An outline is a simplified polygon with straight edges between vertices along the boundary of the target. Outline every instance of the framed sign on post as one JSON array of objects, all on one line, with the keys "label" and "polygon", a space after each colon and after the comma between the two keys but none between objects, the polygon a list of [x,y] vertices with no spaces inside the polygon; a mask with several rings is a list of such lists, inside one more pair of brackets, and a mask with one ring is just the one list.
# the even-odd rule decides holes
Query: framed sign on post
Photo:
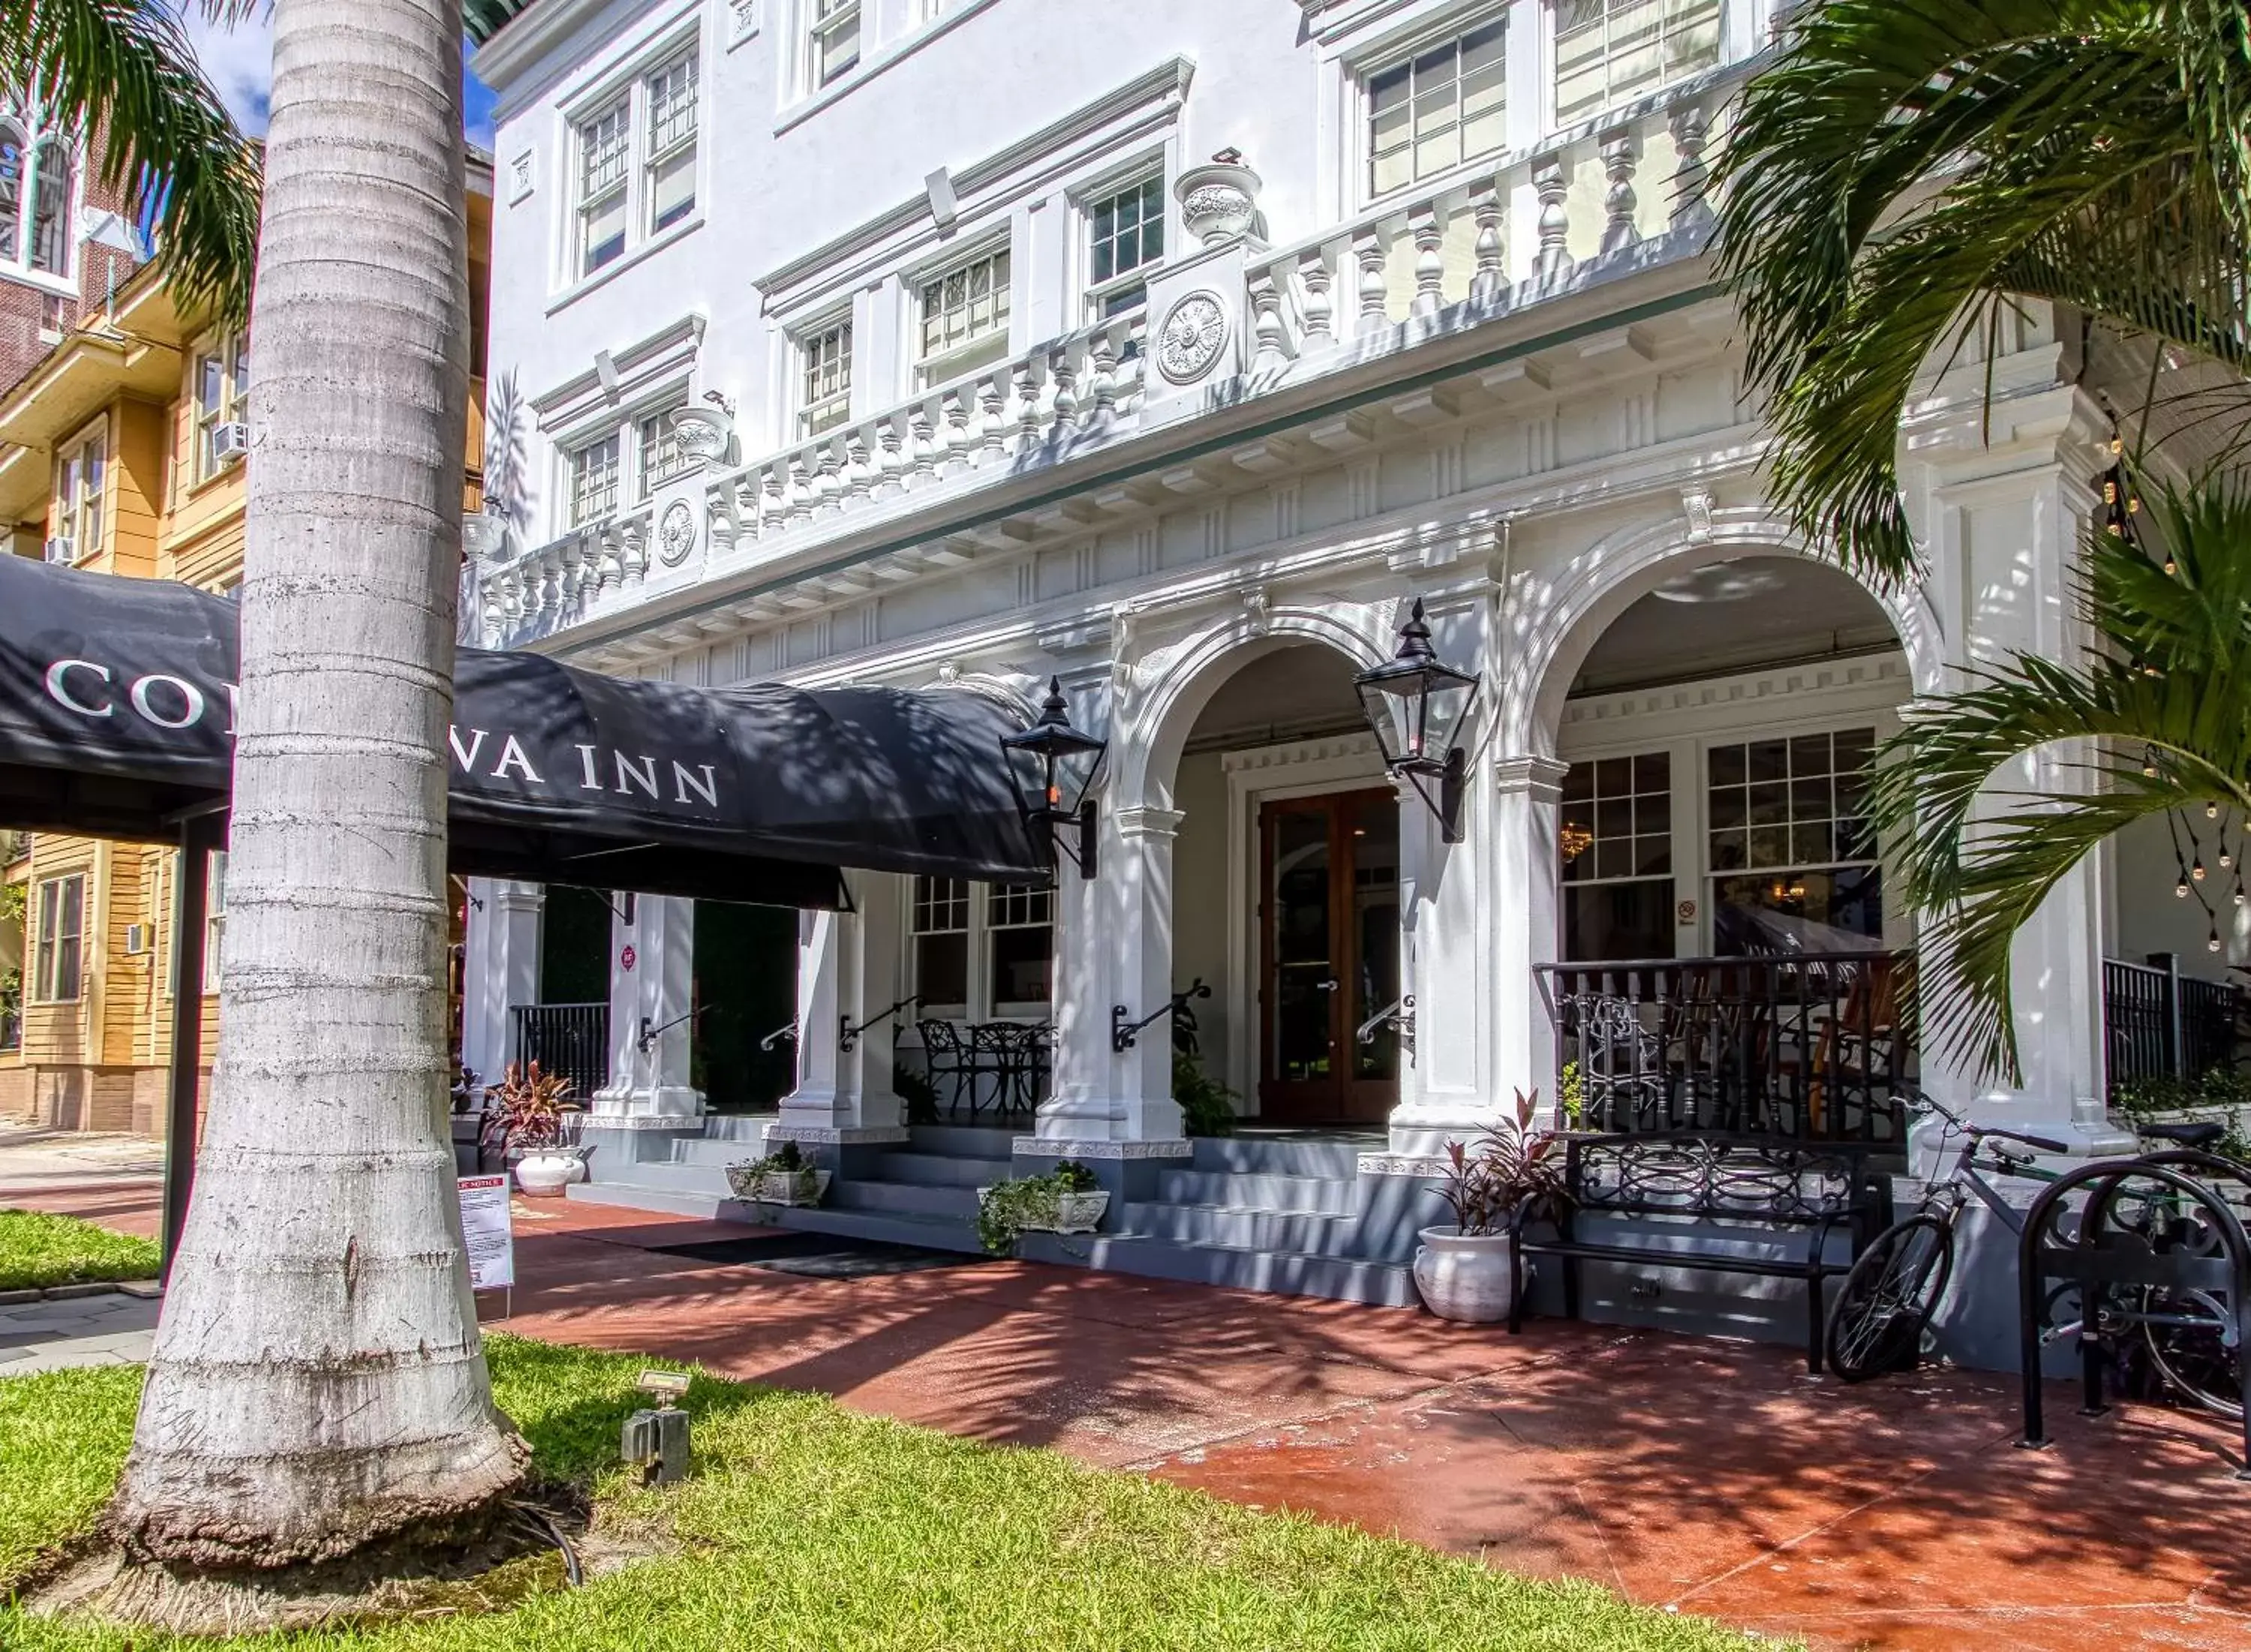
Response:
[{"label": "framed sign on post", "polygon": [[509,1311],[512,1311],[514,1270],[509,1176],[504,1173],[458,1178],[459,1199],[473,1290],[501,1290],[509,1294]]}]

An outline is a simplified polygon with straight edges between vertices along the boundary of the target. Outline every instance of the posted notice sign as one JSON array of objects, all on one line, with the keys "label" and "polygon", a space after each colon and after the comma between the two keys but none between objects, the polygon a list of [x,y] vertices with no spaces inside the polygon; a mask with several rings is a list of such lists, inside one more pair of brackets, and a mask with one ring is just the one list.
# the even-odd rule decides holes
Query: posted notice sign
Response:
[{"label": "posted notice sign", "polygon": [[500,1174],[458,1178],[460,1206],[474,1290],[511,1289],[514,1282],[509,1176]]}]

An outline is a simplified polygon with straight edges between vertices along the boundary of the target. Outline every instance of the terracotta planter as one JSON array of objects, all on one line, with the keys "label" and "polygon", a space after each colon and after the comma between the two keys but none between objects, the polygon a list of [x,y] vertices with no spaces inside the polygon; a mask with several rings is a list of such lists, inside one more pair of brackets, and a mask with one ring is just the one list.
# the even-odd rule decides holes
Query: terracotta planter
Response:
[{"label": "terracotta planter", "polygon": [[1423,1228],[1413,1267],[1414,1278],[1425,1303],[1436,1316],[1460,1323],[1487,1324],[1506,1320],[1513,1305],[1511,1261],[1513,1241],[1510,1234],[1462,1235],[1452,1225]]}]

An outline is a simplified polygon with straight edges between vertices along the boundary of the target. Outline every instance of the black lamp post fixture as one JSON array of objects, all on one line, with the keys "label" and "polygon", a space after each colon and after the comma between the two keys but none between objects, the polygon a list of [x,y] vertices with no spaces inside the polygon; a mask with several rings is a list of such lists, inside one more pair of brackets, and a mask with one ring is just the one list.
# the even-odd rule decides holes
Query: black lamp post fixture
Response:
[{"label": "black lamp post fixture", "polygon": [[[1072,728],[1058,679],[1052,679],[1039,718],[1026,730],[1001,739],[1028,826],[1044,826],[1056,849],[1070,858],[1086,879],[1096,875],[1096,810],[1088,793],[1107,748],[1107,742]],[[1076,846],[1063,828],[1076,824]]]},{"label": "black lamp post fixture", "polygon": [[1364,713],[1379,742],[1389,773],[1408,778],[1440,822],[1444,842],[1462,841],[1461,814],[1467,753],[1454,741],[1480,679],[1443,664],[1436,658],[1422,600],[1416,599],[1409,619],[1399,627],[1399,646],[1393,660],[1360,674],[1354,680]]}]

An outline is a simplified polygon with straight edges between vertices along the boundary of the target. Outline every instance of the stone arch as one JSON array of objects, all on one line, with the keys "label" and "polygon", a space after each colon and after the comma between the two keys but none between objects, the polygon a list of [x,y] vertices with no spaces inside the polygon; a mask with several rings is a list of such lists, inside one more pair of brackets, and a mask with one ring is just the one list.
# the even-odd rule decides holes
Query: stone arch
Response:
[{"label": "stone arch", "polygon": [[1853,577],[1883,612],[1907,656],[1913,689],[1918,696],[1941,691],[1944,684],[1944,638],[1938,615],[1920,586],[1885,591],[1811,551],[1785,522],[1760,508],[1714,510],[1707,523],[1680,515],[1624,529],[1569,558],[1534,590],[1541,598],[1535,606],[1519,590],[1502,642],[1498,751],[1509,756],[1552,757],[1563,702],[1583,661],[1612,622],[1666,579],[1712,563],[1756,555],[1805,557]]},{"label": "stone arch", "polygon": [[1174,776],[1181,751],[1198,718],[1224,683],[1243,667],[1265,654],[1306,643],[1319,644],[1341,656],[1357,672],[1389,658],[1394,603],[1285,606],[1222,619],[1133,661],[1113,758],[1112,806],[1170,808]]}]

